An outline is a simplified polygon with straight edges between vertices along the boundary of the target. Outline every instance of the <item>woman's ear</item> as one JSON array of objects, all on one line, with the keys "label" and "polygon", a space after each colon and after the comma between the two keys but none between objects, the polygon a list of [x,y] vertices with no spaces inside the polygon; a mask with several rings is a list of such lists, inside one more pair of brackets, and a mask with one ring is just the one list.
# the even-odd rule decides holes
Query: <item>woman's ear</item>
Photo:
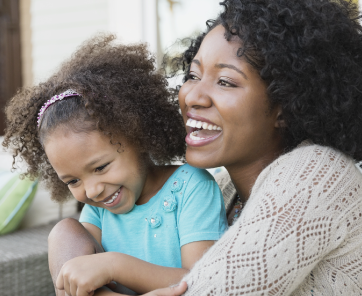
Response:
[{"label": "woman's ear", "polygon": [[275,127],[278,128],[285,128],[286,126],[286,124],[283,117],[283,114],[281,106],[279,105],[280,106],[276,107],[277,111],[276,114],[277,118],[276,116]]}]

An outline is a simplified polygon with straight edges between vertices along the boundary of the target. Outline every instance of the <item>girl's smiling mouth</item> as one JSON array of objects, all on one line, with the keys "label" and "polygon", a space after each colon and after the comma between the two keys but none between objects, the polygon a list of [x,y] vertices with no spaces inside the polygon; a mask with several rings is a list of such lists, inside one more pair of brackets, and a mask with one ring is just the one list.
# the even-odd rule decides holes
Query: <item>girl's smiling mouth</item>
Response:
[{"label": "girl's smiling mouth", "polygon": [[121,186],[115,193],[108,197],[104,200],[101,202],[107,207],[112,207],[118,204],[121,199],[122,192],[123,186]]},{"label": "girl's smiling mouth", "polygon": [[188,128],[188,133],[185,140],[188,145],[193,146],[202,146],[207,144],[211,142],[221,135],[222,131],[221,127],[211,123],[193,119],[189,118],[186,123],[186,127],[187,126],[192,128]]}]

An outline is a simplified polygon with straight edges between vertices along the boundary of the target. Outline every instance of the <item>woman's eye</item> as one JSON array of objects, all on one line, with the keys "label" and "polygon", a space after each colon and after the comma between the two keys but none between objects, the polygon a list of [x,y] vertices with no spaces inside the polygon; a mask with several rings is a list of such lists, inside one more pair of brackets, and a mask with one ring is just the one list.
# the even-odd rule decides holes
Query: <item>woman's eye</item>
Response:
[{"label": "woman's eye", "polygon": [[96,172],[101,172],[105,167],[109,165],[109,164],[109,163],[102,166],[96,168],[95,171]]},{"label": "woman's eye", "polygon": [[221,86],[230,87],[235,87],[235,84],[233,84],[225,80],[221,79],[220,78],[219,83]]},{"label": "woman's eye", "polygon": [[189,73],[187,77],[187,80],[199,80],[199,78],[195,75],[191,73]]},{"label": "woman's eye", "polygon": [[80,179],[74,179],[66,183],[67,186],[71,185],[75,185],[79,180]]}]

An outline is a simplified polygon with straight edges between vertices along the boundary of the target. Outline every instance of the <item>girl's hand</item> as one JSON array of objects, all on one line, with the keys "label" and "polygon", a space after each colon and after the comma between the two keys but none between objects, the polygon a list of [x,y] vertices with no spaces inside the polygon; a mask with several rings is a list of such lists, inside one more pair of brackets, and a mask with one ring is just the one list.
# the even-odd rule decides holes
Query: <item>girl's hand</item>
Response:
[{"label": "girl's hand", "polygon": [[112,282],[112,262],[108,262],[108,257],[105,252],[99,254],[87,255],[74,258],[66,262],[60,270],[56,283],[56,287],[60,290],[65,290],[66,293],[71,296],[92,296],[95,290]]},{"label": "girl's hand", "polygon": [[144,296],[179,296],[186,292],[187,288],[187,286],[186,282],[181,282],[179,285],[168,288],[166,288],[158,289],[143,295]]}]

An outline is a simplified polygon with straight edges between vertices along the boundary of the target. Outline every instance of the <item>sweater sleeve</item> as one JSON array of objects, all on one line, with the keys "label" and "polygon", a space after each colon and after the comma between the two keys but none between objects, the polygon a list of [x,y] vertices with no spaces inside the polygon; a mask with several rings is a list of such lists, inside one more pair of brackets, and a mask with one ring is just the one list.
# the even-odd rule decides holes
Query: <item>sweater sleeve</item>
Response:
[{"label": "sweater sleeve", "polygon": [[211,249],[197,262],[192,270],[184,279],[188,284],[187,295],[291,295],[306,278],[318,263],[346,242],[349,230],[348,213],[362,194],[361,185],[361,176],[351,159],[330,148],[314,145],[295,149],[291,152],[280,157],[260,173],[253,188],[249,199],[239,219]]}]

